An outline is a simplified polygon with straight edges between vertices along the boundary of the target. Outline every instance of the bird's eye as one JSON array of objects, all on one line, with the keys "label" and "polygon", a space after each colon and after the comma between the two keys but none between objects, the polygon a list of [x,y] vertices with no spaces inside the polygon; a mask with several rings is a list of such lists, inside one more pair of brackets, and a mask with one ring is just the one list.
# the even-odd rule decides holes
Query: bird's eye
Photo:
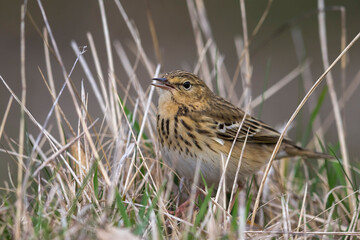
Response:
[{"label": "bird's eye", "polygon": [[191,83],[188,81],[187,81],[183,83],[183,86],[185,90],[190,90],[191,86]]}]

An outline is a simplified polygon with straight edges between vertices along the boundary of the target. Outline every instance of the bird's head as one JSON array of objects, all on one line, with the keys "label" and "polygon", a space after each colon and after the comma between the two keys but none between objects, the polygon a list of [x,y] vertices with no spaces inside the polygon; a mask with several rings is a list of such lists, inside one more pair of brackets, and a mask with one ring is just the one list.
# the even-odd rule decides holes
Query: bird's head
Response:
[{"label": "bird's head", "polygon": [[161,78],[153,78],[153,82],[152,85],[160,88],[160,101],[174,101],[177,103],[186,105],[190,104],[194,105],[198,105],[202,102],[207,100],[213,94],[203,81],[193,74],[188,72],[178,70],[164,74]]}]

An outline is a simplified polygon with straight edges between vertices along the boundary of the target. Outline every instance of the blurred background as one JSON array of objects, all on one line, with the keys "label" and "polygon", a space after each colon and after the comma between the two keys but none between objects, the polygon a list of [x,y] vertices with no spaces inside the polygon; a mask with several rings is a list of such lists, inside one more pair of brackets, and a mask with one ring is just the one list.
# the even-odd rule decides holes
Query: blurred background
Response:
[{"label": "blurred background", "polygon": [[[306,51],[305,58],[309,60],[313,82],[324,72],[321,56],[318,27],[317,2],[312,0],[300,1],[277,0],[272,3],[268,15],[256,36],[251,39],[250,50],[250,62],[252,69],[252,95],[253,99],[285,76],[300,64],[294,44],[294,32],[301,33]],[[159,42],[162,68],[161,73],[178,69],[193,71],[198,59],[194,34],[186,1],[144,0],[121,1],[125,11],[138,30],[144,50],[152,62],[156,65],[157,59],[149,28],[147,14],[151,13]],[[94,0],[85,1],[46,1],[42,2],[67,71],[71,69],[76,59],[76,55],[69,44],[73,39],[80,47],[89,45],[86,35],[89,31],[93,36],[105,76],[107,67],[105,43],[98,1]],[[42,31],[44,24],[37,1],[29,1],[25,27],[26,57],[27,107],[38,122],[43,123],[53,103],[39,71],[46,72],[43,41],[38,31]],[[217,45],[218,55],[224,57],[224,62],[231,79],[233,76],[239,59],[235,39],[243,36],[243,32],[239,1],[213,1],[204,1],[212,33]],[[0,74],[17,96],[21,97],[20,60],[20,8],[23,1],[0,1]],[[345,24],[347,43],[360,31],[360,1],[326,1],[326,17],[329,57],[331,63],[341,51],[341,16],[338,6],[345,10]],[[304,90],[302,78],[298,77],[268,100],[259,108],[255,108],[253,113],[267,123],[274,126],[285,123],[289,118],[308,89]],[[19,118],[20,106],[13,101],[0,143],[0,187],[10,174],[16,172],[16,159],[3,150],[9,149],[8,141],[15,146],[18,141]],[[130,33],[114,1],[104,0],[111,40],[120,41],[133,64],[137,60],[134,51],[135,45]],[[349,156],[352,161],[359,160],[358,144],[360,115],[359,105],[360,99],[359,89],[349,100],[343,112]],[[357,42],[348,53],[345,80],[341,82],[340,63],[335,66],[333,73],[338,99],[342,96],[344,91],[354,79],[360,67],[360,42]],[[266,0],[249,1],[245,2],[248,33],[252,33],[268,4]],[[98,105],[82,68],[77,64],[71,77],[78,88],[82,79],[89,94],[89,112],[95,118],[102,118]],[[300,141],[309,119],[309,107],[305,106],[294,127],[289,133],[291,138]],[[72,124],[77,125],[77,117],[67,89],[59,102]],[[0,82],[0,123],[11,95],[4,84]],[[129,80],[113,48],[116,76],[125,86]],[[326,144],[337,147],[338,137],[334,121],[325,135]],[[148,88],[151,78],[140,63],[136,71],[144,89]],[[64,81],[59,64],[52,58],[53,68],[57,91]],[[330,98],[327,94],[320,115],[325,116],[332,111]],[[91,48],[87,47],[85,55],[91,68],[95,72],[91,54]],[[36,136],[40,131],[28,120],[27,131]],[[311,99],[315,102],[325,84],[324,82]],[[239,97],[242,92],[242,84],[236,84],[236,92]]]}]

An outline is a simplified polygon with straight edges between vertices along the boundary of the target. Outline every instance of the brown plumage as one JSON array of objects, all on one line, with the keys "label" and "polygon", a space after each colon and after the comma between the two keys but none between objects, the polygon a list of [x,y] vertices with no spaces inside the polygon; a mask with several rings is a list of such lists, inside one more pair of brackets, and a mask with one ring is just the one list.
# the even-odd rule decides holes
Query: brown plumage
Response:
[{"label": "brown plumage", "polygon": [[[160,143],[165,162],[182,176],[192,179],[194,175],[197,161],[201,161],[201,171],[208,185],[218,185],[222,171],[222,158],[226,160],[233,142],[236,141],[226,171],[226,182],[228,186],[232,186],[235,176],[245,138],[247,138],[239,173],[237,178],[239,183],[245,181],[246,177],[258,171],[264,164],[268,162],[280,135],[278,131],[248,114],[241,126],[245,114],[244,111],[212,92],[203,81],[194,74],[182,71],[175,71],[166,74],[161,78],[154,78],[153,85],[161,89],[158,106],[157,127]],[[314,152],[300,147],[285,137],[276,159],[287,157],[299,156],[307,158],[331,158],[330,155]],[[236,139],[237,132],[240,126],[240,131]]]}]

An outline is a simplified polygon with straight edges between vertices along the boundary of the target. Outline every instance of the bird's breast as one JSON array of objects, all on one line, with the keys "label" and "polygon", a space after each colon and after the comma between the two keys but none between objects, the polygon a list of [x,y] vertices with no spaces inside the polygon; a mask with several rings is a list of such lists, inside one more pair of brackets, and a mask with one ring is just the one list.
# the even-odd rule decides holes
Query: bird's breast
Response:
[{"label": "bird's breast", "polygon": [[[222,159],[226,161],[226,155],[221,156],[221,148],[223,148],[223,142],[216,141],[216,139],[209,129],[203,125],[193,121],[190,117],[176,114],[173,116],[158,114],[157,119],[157,129],[164,162],[172,169],[188,179],[193,179],[196,167],[198,163],[201,163],[200,170],[208,184],[218,184],[221,175],[222,163]],[[230,171],[234,171],[234,173],[228,175],[233,177],[235,173],[234,166],[232,166]]]}]

